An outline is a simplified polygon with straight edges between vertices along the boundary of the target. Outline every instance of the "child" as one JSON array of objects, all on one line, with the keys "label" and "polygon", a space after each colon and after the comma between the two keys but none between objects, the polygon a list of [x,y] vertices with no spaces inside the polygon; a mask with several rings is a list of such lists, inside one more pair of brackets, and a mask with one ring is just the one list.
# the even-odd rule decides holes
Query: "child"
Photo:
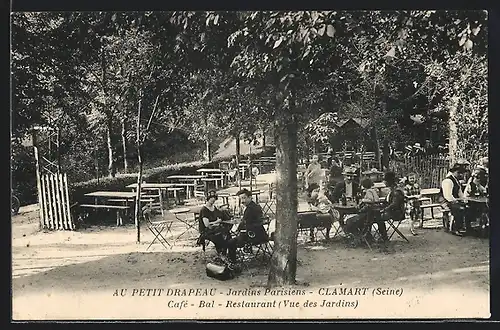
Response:
[{"label": "child", "polygon": [[[405,196],[413,196],[409,204],[410,206],[410,232],[415,236],[419,234],[415,230],[415,222],[418,221],[418,216],[423,217],[420,207],[421,203],[419,199],[420,197],[420,187],[417,181],[417,174],[413,173],[408,174],[406,183],[404,189]],[[421,220],[419,227],[423,226]]]}]

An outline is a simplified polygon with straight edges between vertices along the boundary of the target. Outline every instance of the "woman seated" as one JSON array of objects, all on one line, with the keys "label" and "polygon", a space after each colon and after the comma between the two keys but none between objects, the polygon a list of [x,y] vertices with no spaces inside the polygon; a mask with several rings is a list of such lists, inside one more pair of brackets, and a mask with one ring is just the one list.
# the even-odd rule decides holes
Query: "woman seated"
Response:
[{"label": "woman seated", "polygon": [[480,167],[476,167],[467,182],[464,193],[465,197],[470,197],[474,196],[478,197],[487,195],[487,186],[483,185],[486,181],[487,174],[485,169]]},{"label": "woman seated", "polygon": [[216,191],[210,190],[207,195],[206,201],[205,205],[201,208],[199,218],[199,225],[200,237],[198,240],[199,245],[203,244],[203,240],[208,240],[214,243],[217,253],[225,255],[227,251],[227,241],[230,237],[229,232],[231,227],[222,222],[230,219],[229,213],[218,209],[214,204],[217,199]]},{"label": "woman seated", "polygon": [[[484,184],[487,180],[487,173],[485,169],[479,166],[475,168],[467,182],[464,192],[464,197],[485,197],[488,195],[487,188]],[[468,223],[477,221],[481,217],[482,213],[487,211],[485,205],[480,203],[468,203],[466,218]]]},{"label": "woman seated", "polygon": [[[309,205],[310,211],[317,211],[317,218],[319,222],[325,227],[326,231],[326,239],[329,239],[329,235],[332,224],[334,220],[332,213],[332,203],[325,195],[323,191],[317,183],[312,183],[307,190],[307,201]],[[310,234],[311,240],[314,241],[314,228],[310,228]]]}]

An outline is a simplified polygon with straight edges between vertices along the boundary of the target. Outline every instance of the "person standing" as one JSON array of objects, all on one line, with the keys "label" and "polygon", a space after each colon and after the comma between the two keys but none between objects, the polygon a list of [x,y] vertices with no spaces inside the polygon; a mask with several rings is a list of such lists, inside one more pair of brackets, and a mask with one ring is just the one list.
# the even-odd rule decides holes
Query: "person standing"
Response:
[{"label": "person standing", "polygon": [[449,172],[441,184],[441,194],[444,199],[444,203],[450,211],[453,218],[453,222],[451,230],[452,233],[458,236],[463,236],[462,232],[465,222],[465,230],[471,230],[465,220],[465,204],[462,199],[464,195],[460,181],[463,177],[466,170],[464,166],[457,162],[451,167]]},{"label": "person standing", "polygon": [[311,184],[315,183],[321,186],[322,181],[323,177],[323,170],[321,169],[321,165],[319,162],[319,156],[317,155],[313,155],[311,163],[309,165],[306,170],[305,174],[306,186],[306,190]]}]

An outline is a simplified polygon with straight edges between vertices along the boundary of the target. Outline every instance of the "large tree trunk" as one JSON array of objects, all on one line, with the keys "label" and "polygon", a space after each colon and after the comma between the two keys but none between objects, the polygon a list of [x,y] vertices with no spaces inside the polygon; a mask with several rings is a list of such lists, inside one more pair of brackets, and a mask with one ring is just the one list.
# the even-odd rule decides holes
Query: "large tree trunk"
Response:
[{"label": "large tree trunk", "polygon": [[375,142],[375,157],[379,170],[382,170],[382,166],[380,148],[380,142],[378,137],[378,133],[376,127],[373,127],[372,129],[373,135]]},{"label": "large tree trunk", "polygon": [[205,143],[205,147],[206,159],[207,161],[211,161],[211,151],[210,142],[207,137],[207,139]]},{"label": "large tree trunk", "polygon": [[101,74],[102,90],[104,101],[103,108],[106,115],[106,127],[108,155],[108,173],[110,177],[115,177],[115,172],[114,159],[112,143],[112,132],[113,116],[112,112],[108,107],[109,105],[107,101],[108,96],[107,91],[107,84],[106,67],[107,69],[105,49],[103,40],[101,40]]},{"label": "large tree trunk", "polygon": [[141,128],[140,121],[141,117],[142,99],[142,94],[140,91],[139,96],[136,130],[136,138],[138,159],[139,167],[139,171],[137,179],[137,186],[135,204],[134,220],[136,229],[136,242],[140,244],[140,227],[141,205],[141,189],[143,169],[142,157],[141,153],[142,149]]},{"label": "large tree trunk", "polygon": [[110,114],[108,114],[108,118],[106,123],[107,129],[107,138],[108,158],[108,172],[110,176],[111,177],[115,177],[115,171],[114,156],[113,152],[112,135],[112,118]]},{"label": "large tree trunk", "polygon": [[128,171],[127,149],[127,142],[126,131],[127,129],[126,124],[127,120],[127,116],[125,115],[126,116],[122,119],[121,128],[121,134],[123,153],[124,173],[127,173]]},{"label": "large tree trunk", "polygon": [[241,176],[239,164],[240,156],[240,151],[241,153],[240,146],[240,132],[238,132],[235,137],[236,158],[236,181],[237,179],[239,189],[241,190]]},{"label": "large tree trunk", "polygon": [[136,231],[136,242],[140,244],[140,227],[141,207],[141,201],[140,203],[141,197],[141,190],[143,170],[143,164],[142,160],[141,153],[142,146],[139,145],[137,149],[138,155],[139,171],[137,179],[137,185],[134,215],[134,220]]},{"label": "large tree trunk", "polygon": [[266,145],[266,131],[265,127],[262,127],[262,150],[265,151]]},{"label": "large tree trunk", "polygon": [[449,129],[449,158],[450,166],[457,160],[458,138],[458,132],[456,118],[457,110],[459,99],[458,97],[452,97],[450,106],[448,123]]},{"label": "large tree trunk", "polygon": [[[291,115],[283,112],[283,118],[275,122],[276,134],[276,220],[276,227],[274,241],[274,252],[271,260],[271,264],[268,279],[268,287],[273,287],[294,284],[295,282],[297,263],[297,240],[296,240],[298,216],[297,211],[298,202],[297,197],[297,121],[293,118],[285,118]],[[293,114],[295,103],[292,97],[290,101],[290,106]]]}]

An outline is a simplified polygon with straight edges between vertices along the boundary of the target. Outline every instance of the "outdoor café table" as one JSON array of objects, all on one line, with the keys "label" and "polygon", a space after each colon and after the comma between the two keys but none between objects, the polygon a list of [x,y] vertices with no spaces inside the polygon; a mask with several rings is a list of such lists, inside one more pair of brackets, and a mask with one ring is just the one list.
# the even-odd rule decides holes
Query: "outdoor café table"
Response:
[{"label": "outdoor caf\u00e9 table", "polygon": [[[94,197],[94,204],[80,204],[81,207],[93,208],[95,209],[102,208],[113,209],[117,209],[117,225],[122,224],[122,220],[120,214],[123,209],[127,212],[130,206],[132,206],[136,196],[135,192],[117,191],[96,191],[83,195],[89,197]],[[97,203],[99,198],[108,199],[106,200],[115,199],[120,199],[125,201],[125,205],[101,204]]]},{"label": "outdoor caf\u00e9 table", "polygon": [[333,204],[333,208],[338,211],[340,216],[339,219],[340,224],[343,226],[345,223],[344,221],[346,216],[350,214],[357,214],[358,212],[358,207],[356,203],[351,202],[347,202],[345,206],[340,203],[335,203]]},{"label": "outdoor caf\u00e9 table", "polygon": [[[192,230],[197,230],[196,225],[197,227],[197,222],[192,220],[188,219],[187,214],[191,213],[193,211],[189,208],[174,208],[174,209],[167,210],[173,214],[174,214],[175,218],[181,222],[185,225],[185,230],[175,239],[177,240],[185,234]],[[180,216],[183,215],[185,216]]]},{"label": "outdoor caf\u00e9 table", "polygon": [[124,199],[126,203],[135,201],[136,194],[135,192],[123,191],[97,191],[89,193],[88,193],[83,196],[94,197],[95,197],[95,202],[97,205],[97,199],[99,198],[112,199]]},{"label": "outdoor caf\u00e9 table", "polygon": [[440,194],[440,189],[438,188],[428,188],[426,189],[421,189],[420,194],[422,197],[427,196],[429,196],[430,197],[432,201],[434,201],[434,197]]},{"label": "outdoor caf\u00e9 table", "polygon": [[209,168],[201,168],[197,170],[198,173],[205,174],[210,174],[214,173],[218,174],[223,172],[222,171],[221,169]]},{"label": "outdoor caf\u00e9 table", "polygon": [[[166,198],[165,199],[168,206],[168,188],[173,188],[177,186],[179,184],[173,183],[142,183],[141,185],[141,189],[148,190],[160,190],[161,192],[165,191],[166,192],[162,195]],[[128,185],[125,187],[132,189],[134,192],[137,188],[137,183],[133,183]]]},{"label": "outdoor caf\u00e9 table", "polygon": [[232,218],[234,219],[222,221],[223,224],[230,226],[230,232],[232,235],[236,235],[238,226],[241,223],[241,219],[239,218]]},{"label": "outdoor caf\u00e9 table", "polygon": [[192,186],[194,192],[194,189],[197,184],[197,182],[207,176],[201,175],[171,175],[166,178],[170,180],[183,181],[192,181],[192,183],[190,184],[183,184],[186,186],[187,194],[187,199],[191,198],[191,190],[188,186]]},{"label": "outdoor caf\u00e9 table", "polygon": [[[201,179],[202,183],[203,181],[205,186],[205,191],[208,191],[208,183],[210,182],[214,182],[215,184],[215,189],[217,190],[219,187],[219,181],[221,181],[221,179],[216,177],[205,177]],[[222,184],[221,185],[222,187]]]},{"label": "outdoor caf\u00e9 table", "polygon": [[468,197],[461,198],[461,200],[468,202],[477,203],[486,204],[488,204],[489,200],[489,198],[485,196],[478,197],[472,196]]}]

